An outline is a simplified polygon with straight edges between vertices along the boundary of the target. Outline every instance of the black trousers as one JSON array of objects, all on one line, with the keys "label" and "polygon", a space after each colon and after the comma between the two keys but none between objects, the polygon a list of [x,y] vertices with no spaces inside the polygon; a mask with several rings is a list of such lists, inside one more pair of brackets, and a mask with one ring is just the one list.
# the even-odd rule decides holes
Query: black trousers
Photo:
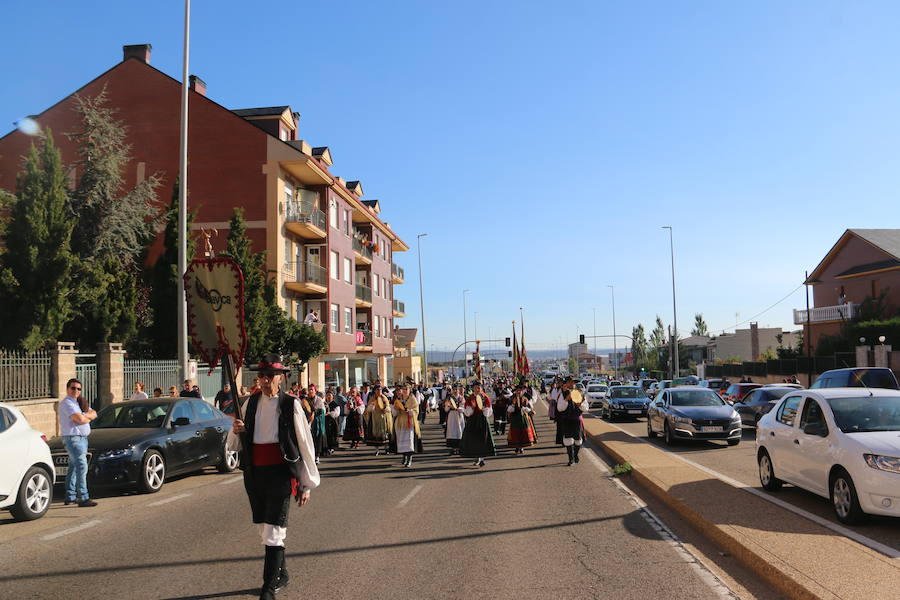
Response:
[{"label": "black trousers", "polygon": [[244,485],[251,507],[253,523],[265,523],[283,527],[287,526],[291,495],[291,482],[292,476],[286,462],[278,465],[266,466],[254,466],[244,472]]}]

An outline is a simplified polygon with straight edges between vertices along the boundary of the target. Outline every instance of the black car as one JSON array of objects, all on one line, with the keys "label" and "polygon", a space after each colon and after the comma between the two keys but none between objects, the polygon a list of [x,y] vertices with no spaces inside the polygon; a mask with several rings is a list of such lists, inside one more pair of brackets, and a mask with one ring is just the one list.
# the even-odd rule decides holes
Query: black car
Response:
[{"label": "black car", "polygon": [[650,401],[641,386],[620,386],[611,386],[606,396],[602,399],[600,409],[602,418],[610,420],[621,417],[627,417],[636,418],[647,415],[647,408]]},{"label": "black car", "polygon": [[780,387],[774,386],[754,389],[745,396],[742,401],[733,405],[734,410],[741,416],[741,420],[743,425],[755,426],[761,417],[770,411],[781,397],[788,393],[796,390],[796,388],[790,387]]},{"label": "black car", "polygon": [[[191,398],[154,398],[154,399],[116,403],[101,410],[91,425],[91,433],[88,438],[89,448],[88,484],[94,486],[127,486],[136,485],[139,490],[150,493],[159,491],[168,477],[215,466],[222,472],[232,472],[238,465],[237,453],[225,451],[225,439],[232,426],[232,419],[203,400]],[[61,437],[54,437],[49,444],[58,479],[64,475],[68,466],[68,457]]]},{"label": "black car", "polygon": [[898,390],[900,386],[892,370],[884,367],[860,367],[854,368],[835,369],[823,372],[810,387],[810,389],[841,387],[862,387],[891,389]]}]

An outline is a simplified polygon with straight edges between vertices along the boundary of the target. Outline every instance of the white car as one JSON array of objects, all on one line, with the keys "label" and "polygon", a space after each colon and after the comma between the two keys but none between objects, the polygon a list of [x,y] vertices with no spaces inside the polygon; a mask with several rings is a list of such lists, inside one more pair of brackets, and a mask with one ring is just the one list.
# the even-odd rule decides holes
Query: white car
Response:
[{"label": "white car", "polygon": [[866,514],[900,517],[900,391],[883,389],[847,388],[822,389],[793,391],[783,396],[771,411],[760,418],[757,430],[757,457],[761,484],[766,490],[775,491],[787,482],[830,499],[838,520],[847,524],[856,524],[865,520]]},{"label": "white car", "polygon": [[9,510],[15,519],[21,521],[32,520],[42,517],[47,511],[51,502],[54,479],[54,470],[49,447],[43,434],[31,428],[27,420],[18,408],[9,404],[0,403],[0,454],[3,458],[0,462],[0,509]]},{"label": "white car", "polygon": [[607,397],[608,387],[604,384],[588,384],[586,391],[586,395],[588,399],[590,407],[598,406],[602,404],[602,400]]}]

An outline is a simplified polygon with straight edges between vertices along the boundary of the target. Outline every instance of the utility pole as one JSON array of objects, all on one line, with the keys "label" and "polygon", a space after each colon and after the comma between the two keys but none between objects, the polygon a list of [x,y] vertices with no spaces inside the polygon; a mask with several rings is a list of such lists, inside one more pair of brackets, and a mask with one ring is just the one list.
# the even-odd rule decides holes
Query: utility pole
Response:
[{"label": "utility pole", "polygon": [[463,354],[465,378],[468,379],[469,375],[469,365],[467,355],[467,332],[466,317],[467,319],[466,294],[471,290],[467,289],[463,289],[463,315],[464,327]]},{"label": "utility pole", "polygon": [[680,370],[679,359],[677,334],[678,336],[677,323],[676,294],[675,287],[674,253],[673,236],[673,228],[670,226],[664,226],[661,228],[669,230],[670,238],[671,273],[672,275],[672,289],[673,311],[674,344],[675,348],[674,357],[674,368],[675,376],[678,376]]},{"label": "utility pole", "polygon": [[420,306],[422,330],[422,343],[424,359],[424,367],[425,373],[424,375],[425,385],[428,386],[429,378],[427,348],[426,341],[425,316],[423,294],[422,264],[421,259],[421,246],[420,244],[421,238],[428,235],[427,233],[422,233],[417,235],[417,247],[419,274],[420,300]]},{"label": "utility pole", "polygon": [[618,371],[619,361],[617,349],[616,327],[615,308],[615,304],[614,285],[607,285],[611,289],[612,299],[612,306],[613,328],[614,352],[614,356],[615,364],[614,371],[616,380],[618,380]]},{"label": "utility pole", "polygon": [[188,187],[187,168],[188,146],[188,101],[189,79],[189,43],[190,21],[190,0],[185,0],[184,34],[183,45],[183,75],[181,99],[181,111],[179,165],[178,237],[177,318],[177,346],[178,362],[182,381],[189,376],[187,330],[187,311],[183,278],[187,267],[187,212],[188,208],[187,195]]}]

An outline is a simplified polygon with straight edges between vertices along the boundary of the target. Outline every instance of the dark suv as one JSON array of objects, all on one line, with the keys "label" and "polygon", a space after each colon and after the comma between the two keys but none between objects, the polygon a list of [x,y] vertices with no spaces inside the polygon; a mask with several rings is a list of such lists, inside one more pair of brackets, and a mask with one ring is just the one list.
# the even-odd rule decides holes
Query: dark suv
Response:
[{"label": "dark suv", "polygon": [[865,387],[891,389],[898,390],[900,386],[892,370],[884,367],[859,367],[830,370],[822,373],[816,381],[811,385],[809,389],[844,387]]}]

